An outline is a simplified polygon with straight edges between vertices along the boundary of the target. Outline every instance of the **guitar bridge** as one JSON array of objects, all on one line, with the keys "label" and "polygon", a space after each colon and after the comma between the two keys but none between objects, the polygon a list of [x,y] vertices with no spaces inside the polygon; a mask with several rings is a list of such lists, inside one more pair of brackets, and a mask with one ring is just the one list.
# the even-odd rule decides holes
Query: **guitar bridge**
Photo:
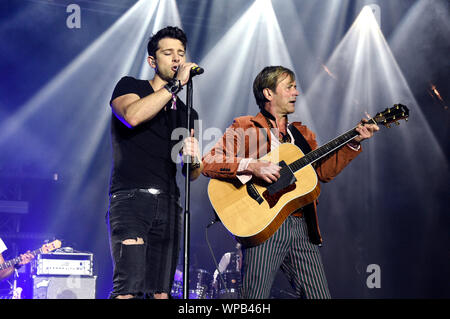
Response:
[{"label": "guitar bridge", "polygon": [[263,200],[258,191],[251,182],[246,184],[247,192],[251,198],[255,200],[260,205],[262,204],[264,200]]}]

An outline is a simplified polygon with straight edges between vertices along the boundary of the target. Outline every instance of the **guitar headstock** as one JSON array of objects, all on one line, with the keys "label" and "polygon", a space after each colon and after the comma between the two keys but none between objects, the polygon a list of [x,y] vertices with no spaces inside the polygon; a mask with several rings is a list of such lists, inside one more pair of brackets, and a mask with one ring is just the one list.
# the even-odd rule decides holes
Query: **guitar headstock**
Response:
[{"label": "guitar headstock", "polygon": [[380,124],[385,126],[389,128],[390,124],[394,123],[397,125],[401,124],[397,121],[402,120],[403,120],[407,121],[409,116],[409,110],[405,105],[399,104],[395,104],[392,108],[388,108],[382,112],[376,114],[376,116],[372,119],[378,124]]},{"label": "guitar headstock", "polygon": [[60,240],[56,240],[52,242],[47,244],[44,244],[41,249],[42,251],[42,253],[48,253],[61,247],[61,242]]}]

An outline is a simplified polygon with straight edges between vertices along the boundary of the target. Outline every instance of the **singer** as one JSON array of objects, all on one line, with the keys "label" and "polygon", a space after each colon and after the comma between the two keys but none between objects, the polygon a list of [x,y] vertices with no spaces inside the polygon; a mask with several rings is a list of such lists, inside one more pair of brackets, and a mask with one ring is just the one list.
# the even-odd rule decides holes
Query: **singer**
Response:
[{"label": "singer", "polygon": [[[177,96],[193,74],[199,68],[195,63],[187,62],[185,57],[187,41],[185,33],[177,27],[169,26],[159,31],[149,39],[147,63],[156,72],[151,80],[142,80],[127,76],[120,79],[113,92],[110,104],[112,110],[111,131],[113,168],[111,172],[109,192],[110,198],[107,220],[113,267],[113,288],[109,298],[129,299],[134,298],[144,298],[167,299],[170,293],[180,249],[180,239],[182,216],[182,210],[179,204],[179,191],[176,181],[176,165],[171,158],[171,149],[181,141],[171,140],[171,134],[174,128],[186,127],[186,106]],[[203,167],[196,138],[192,129],[184,139],[180,154],[191,157],[191,180],[196,179],[200,174]],[[192,109],[191,122],[198,119],[198,113]]]}]

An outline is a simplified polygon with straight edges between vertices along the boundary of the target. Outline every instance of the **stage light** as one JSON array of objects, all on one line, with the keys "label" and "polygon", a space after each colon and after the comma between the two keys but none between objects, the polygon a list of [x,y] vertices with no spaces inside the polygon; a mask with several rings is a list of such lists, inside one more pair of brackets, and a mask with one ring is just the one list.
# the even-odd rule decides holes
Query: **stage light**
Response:
[{"label": "stage light", "polygon": [[251,5],[199,63],[205,70],[205,75],[195,80],[195,104],[203,120],[204,136],[207,140],[208,144],[201,148],[203,152],[207,152],[230,124],[233,118],[241,114],[256,114],[258,110],[252,91],[252,83],[258,72],[268,65],[283,65],[293,69],[293,65],[270,0],[258,0]]},{"label": "stage light", "polygon": [[[8,116],[3,122],[0,129],[0,145],[14,154],[16,162],[36,162],[40,169],[49,172],[49,178],[63,186],[64,190],[60,197],[55,199],[55,210],[60,212],[47,229],[60,230],[76,209],[80,215],[88,213],[90,204],[93,208],[99,205],[99,201],[107,204],[107,188],[111,162],[109,144],[109,126],[111,115],[109,102],[114,86],[121,77],[127,75],[138,77],[147,75],[151,69],[146,63],[146,44],[151,34],[168,25],[181,25],[175,0],[159,1],[138,1],[106,31],[28,101],[13,114]],[[94,222],[91,227],[96,227]]]},{"label": "stage light", "polygon": [[[448,5],[445,5],[443,1],[436,1],[432,2],[423,0],[416,2],[406,13],[404,17],[399,23],[389,42],[394,54],[402,57],[400,65],[407,72],[410,77],[415,79],[413,90],[427,91],[430,95],[444,110],[448,110],[448,105],[440,91],[445,92],[443,84],[438,81],[439,73],[445,74],[445,67],[441,66],[441,61],[447,60],[447,52],[450,47],[447,35],[450,33],[450,23],[448,17]],[[417,64],[417,60],[424,61],[424,63]],[[411,52],[414,54],[405,54],[405,52]]]},{"label": "stage light", "polygon": [[366,9],[366,7],[370,9],[376,21],[380,28],[381,28],[381,9],[379,5],[375,4],[370,4],[365,7]]},{"label": "stage light", "polygon": [[[364,152],[360,155],[365,159],[351,164],[353,168],[340,177],[333,183],[334,193],[328,209],[339,215],[346,209],[338,198],[345,195],[349,184],[354,185],[365,196],[357,200],[367,207],[367,216],[376,213],[372,210],[381,207],[381,203],[373,202],[373,198],[382,198],[386,180],[389,175],[398,176],[409,171],[415,173],[410,176],[411,183],[409,192],[416,194],[424,191],[430,194],[430,190],[421,190],[413,185],[419,185],[421,179],[426,179],[426,171],[445,166],[445,157],[441,148],[419,107],[403,74],[396,61],[371,9],[364,7],[327,62],[322,66],[322,70],[306,93],[306,100],[311,109],[313,123],[305,123],[317,133],[319,145],[323,144],[354,126],[367,113],[372,115],[398,103],[407,105],[411,111],[408,123],[402,123],[397,127],[387,130],[382,128],[373,139],[363,143]],[[429,142],[423,146],[427,155],[417,154],[414,150],[417,146],[415,142],[424,139]],[[421,166],[430,155],[434,160],[425,172]],[[358,176],[364,176],[364,181],[359,181]],[[395,155],[395,161],[390,160]]]},{"label": "stage light", "polygon": [[[351,126],[355,119],[352,115],[358,111],[361,117],[365,113],[377,112],[374,108],[379,105],[379,100],[387,95],[380,92],[389,90],[392,95],[380,104],[388,106],[393,103],[389,102],[401,91],[399,83],[390,81],[391,76],[398,68],[392,57],[389,53],[389,49],[370,7],[365,6],[356,19],[327,62],[322,65],[322,72],[316,78],[306,92],[306,100],[309,105],[314,105],[314,114],[328,114],[339,111],[340,116],[330,124],[324,124],[330,120],[323,116],[313,116],[315,123],[312,128],[317,131],[324,127],[332,130],[336,133]],[[329,133],[328,138],[332,137],[333,133]],[[393,85],[394,89],[386,83]]]}]

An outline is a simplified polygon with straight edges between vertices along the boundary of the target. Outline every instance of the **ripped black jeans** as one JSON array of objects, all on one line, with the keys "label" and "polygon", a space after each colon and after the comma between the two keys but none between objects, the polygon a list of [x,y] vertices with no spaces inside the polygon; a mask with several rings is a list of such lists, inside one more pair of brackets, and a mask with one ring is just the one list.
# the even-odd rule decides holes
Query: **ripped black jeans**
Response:
[{"label": "ripped black jeans", "polygon": [[[162,193],[157,195],[143,192],[138,189],[119,191],[111,194],[109,210],[107,216],[107,222],[109,229],[111,254],[113,259],[113,289],[109,298],[114,298],[119,295],[131,294],[138,298],[151,296],[155,293],[170,293],[177,264],[180,250],[180,240],[182,216],[182,210],[179,204],[178,197]],[[142,237],[144,244],[124,244],[123,241],[130,239],[136,240]]]}]

